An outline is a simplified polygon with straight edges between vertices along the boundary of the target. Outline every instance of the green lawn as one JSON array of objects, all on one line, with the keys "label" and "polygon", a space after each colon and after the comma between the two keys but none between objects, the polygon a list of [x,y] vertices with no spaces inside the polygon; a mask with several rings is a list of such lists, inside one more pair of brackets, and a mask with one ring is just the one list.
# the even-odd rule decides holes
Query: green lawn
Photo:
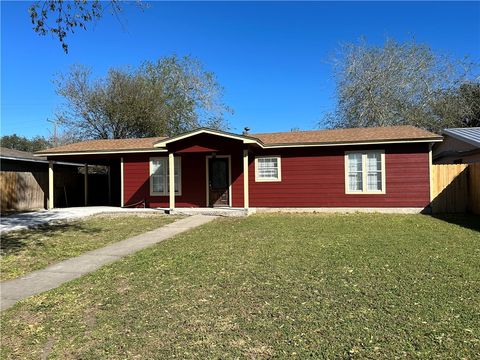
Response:
[{"label": "green lawn", "polygon": [[185,358],[189,359],[224,358],[438,358],[475,359],[480,355],[480,221],[478,217],[456,216],[443,220],[421,215],[388,215],[372,214],[338,215],[302,215],[256,215],[246,218],[223,218],[138,253],[52,291],[27,299],[2,314],[2,358],[121,359]]},{"label": "green lawn", "polygon": [[82,221],[72,222],[60,225],[46,226],[35,229],[5,233],[1,237],[1,266],[0,281],[10,279],[44,267],[55,262],[79,255],[83,253],[130,237],[162,226],[175,220],[173,217],[158,215],[128,215],[95,216]]}]

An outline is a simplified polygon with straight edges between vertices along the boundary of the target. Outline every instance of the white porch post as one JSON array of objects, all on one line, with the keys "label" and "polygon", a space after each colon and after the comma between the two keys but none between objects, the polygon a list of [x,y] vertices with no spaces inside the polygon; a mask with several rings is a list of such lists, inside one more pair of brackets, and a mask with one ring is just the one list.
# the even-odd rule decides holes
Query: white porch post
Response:
[{"label": "white porch post", "polygon": [[125,206],[124,205],[124,159],[125,158],[121,157],[120,162],[120,178],[121,176],[120,183],[121,201],[121,207]]},{"label": "white porch post", "polygon": [[248,150],[246,149],[244,150],[243,151],[243,171],[244,191],[244,208],[247,209],[249,208],[249,179],[248,158]]},{"label": "white porch post", "polygon": [[432,153],[433,143],[430,143],[429,146],[429,190],[430,188],[429,201],[432,202],[433,200],[433,193],[432,180],[433,182],[432,175],[432,164],[433,166]]},{"label": "white porch post", "polygon": [[169,176],[169,206],[172,211],[175,207],[175,182],[174,173],[175,175],[174,168],[174,153],[170,152],[168,156]]},{"label": "white porch post", "polygon": [[84,164],[84,205],[87,206],[88,204],[88,164]]},{"label": "white porch post", "polygon": [[49,160],[48,179],[48,193],[47,208],[49,209],[53,209],[54,207],[54,178],[53,165],[53,161]]}]

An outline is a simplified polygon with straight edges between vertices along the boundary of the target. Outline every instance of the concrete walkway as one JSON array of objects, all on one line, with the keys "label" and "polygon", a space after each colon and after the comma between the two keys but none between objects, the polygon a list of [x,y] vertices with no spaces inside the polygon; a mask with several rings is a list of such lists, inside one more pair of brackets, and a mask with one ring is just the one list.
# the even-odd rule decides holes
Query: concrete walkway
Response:
[{"label": "concrete walkway", "polygon": [[7,309],[18,301],[28,297],[57,287],[66,282],[80,277],[85,274],[92,272],[104,265],[111,263],[137,251],[158,243],[173,236],[207,223],[216,218],[214,216],[194,215],[177,221],[152,231],[97,249],[76,257],[51,265],[44,269],[33,272],[19,278],[2,282],[0,284],[0,292],[1,298],[0,306],[1,310]]},{"label": "concrete walkway", "polygon": [[21,230],[38,227],[39,226],[76,220],[90,216],[105,213],[130,213],[147,212],[152,213],[157,212],[164,213],[163,210],[136,208],[126,208],[103,206],[93,206],[89,207],[83,207],[61,208],[50,210],[42,210],[23,213],[19,213],[1,217],[0,222],[0,234],[5,232]]}]

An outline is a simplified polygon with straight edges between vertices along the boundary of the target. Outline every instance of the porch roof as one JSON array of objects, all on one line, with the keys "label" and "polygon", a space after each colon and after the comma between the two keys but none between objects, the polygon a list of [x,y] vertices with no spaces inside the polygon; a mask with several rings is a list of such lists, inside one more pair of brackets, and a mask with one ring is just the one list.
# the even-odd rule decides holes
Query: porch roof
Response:
[{"label": "porch roof", "polygon": [[113,139],[91,140],[61,146],[37,152],[35,156],[47,156],[100,154],[142,152],[166,152],[168,144],[193,136],[204,133],[240,141],[246,144],[256,145],[262,148],[300,147],[305,146],[329,146],[350,145],[417,142],[435,142],[442,141],[442,136],[411,126],[394,126],[392,127],[360,128],[325,130],[264,133],[240,135],[218,130],[202,128],[173,137],[160,137],[125,139]]}]

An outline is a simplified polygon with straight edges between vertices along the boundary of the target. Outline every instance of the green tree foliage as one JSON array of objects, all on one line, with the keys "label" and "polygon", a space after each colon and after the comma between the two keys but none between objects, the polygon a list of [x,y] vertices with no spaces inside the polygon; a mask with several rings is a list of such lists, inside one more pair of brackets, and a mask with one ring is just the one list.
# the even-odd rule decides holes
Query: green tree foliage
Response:
[{"label": "green tree foliage", "polygon": [[41,136],[36,136],[30,139],[22,136],[18,136],[16,133],[12,135],[6,135],[1,137],[0,140],[1,147],[23,151],[29,152],[33,152],[45,149],[50,147],[51,145],[50,141],[45,138]]},{"label": "green tree foliage", "polygon": [[331,127],[363,127],[400,125],[409,124],[437,132],[447,127],[473,126],[478,123],[479,105],[479,83],[474,74],[477,65],[465,59],[455,59],[435,52],[426,45],[413,41],[401,43],[388,39],[383,46],[370,46],[364,41],[354,44],[346,44],[341,47],[333,63],[336,82],[337,104],[336,110],[328,115],[324,121]]},{"label": "green tree foliage", "polygon": [[67,132],[76,134],[79,139],[94,138],[102,139],[159,136],[170,136],[202,126],[227,129],[224,114],[232,111],[222,101],[223,88],[219,85],[213,73],[204,70],[202,64],[194,58],[172,56],[161,58],[155,62],[145,62],[138,68],[110,69],[106,77],[102,78],[92,79],[90,69],[80,66],[74,66],[68,74],[60,76],[56,81],[57,91],[66,101],[57,115],[57,120]]},{"label": "green tree foliage", "polygon": [[[122,6],[126,3],[116,0],[103,1],[97,0],[71,0],[67,1],[63,0],[48,0],[44,1],[35,1],[29,8],[29,13],[33,26],[33,30],[40,35],[43,36],[50,34],[57,38],[60,42],[65,53],[68,53],[68,45],[65,39],[69,33],[72,34],[78,29],[87,30],[87,25],[99,20],[103,15],[105,10],[109,9],[111,13],[119,19],[119,15],[122,10]],[[143,8],[144,8],[143,2],[138,0],[134,3]]]}]

